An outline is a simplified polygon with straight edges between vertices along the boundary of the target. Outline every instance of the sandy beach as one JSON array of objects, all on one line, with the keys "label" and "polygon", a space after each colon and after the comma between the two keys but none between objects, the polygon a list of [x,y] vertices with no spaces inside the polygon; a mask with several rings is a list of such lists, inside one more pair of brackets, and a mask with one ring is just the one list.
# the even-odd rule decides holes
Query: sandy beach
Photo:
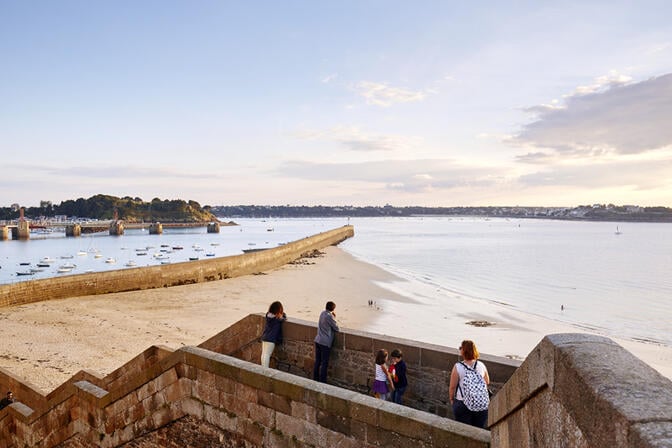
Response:
[{"label": "sandy beach", "polygon": [[[214,282],[160,289],[71,298],[0,309],[0,336],[3,342],[0,354],[0,367],[25,380],[48,393],[82,368],[106,375],[153,344],[176,348],[187,345],[197,345],[250,313],[264,312],[272,301],[281,300],[289,317],[314,321],[328,299],[336,302],[338,322],[344,327],[454,347],[463,339],[474,339],[483,353],[523,359],[546,333],[581,332],[576,328],[493,304],[459,297],[443,297],[441,307],[432,298],[433,290],[406,292],[404,281],[375,266],[361,262],[337,247],[327,247],[321,257],[304,259],[266,273]],[[666,376],[672,379],[672,348],[616,339],[617,342]],[[471,325],[471,321],[487,321],[493,325],[482,327]]]}]

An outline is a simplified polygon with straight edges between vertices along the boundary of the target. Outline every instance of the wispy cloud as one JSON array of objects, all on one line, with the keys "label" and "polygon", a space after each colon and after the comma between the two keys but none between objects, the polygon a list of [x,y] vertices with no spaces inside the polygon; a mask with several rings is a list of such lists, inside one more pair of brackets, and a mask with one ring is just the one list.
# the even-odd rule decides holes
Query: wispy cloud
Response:
[{"label": "wispy cloud", "polygon": [[444,159],[424,159],[420,160],[393,160],[373,161],[358,163],[320,163],[296,161],[288,162],[278,169],[278,174],[306,180],[353,182],[362,182],[382,184],[389,190],[412,192],[446,190],[464,187],[493,186],[504,181],[507,174],[505,168],[489,167],[473,167],[461,165],[453,161]]},{"label": "wispy cloud", "polygon": [[672,73],[635,83],[628,82],[627,78],[616,75],[597,79],[594,84],[581,87],[567,97],[563,107],[535,106],[526,109],[536,115],[537,120],[524,126],[518,135],[508,141],[513,144],[530,149],[530,154],[523,156],[518,160],[527,161],[540,160],[540,153],[546,152],[549,157],[554,154],[566,157],[591,157],[609,155],[637,154],[672,145],[672,128],[669,124],[672,117]]},{"label": "wispy cloud", "polygon": [[367,104],[388,107],[397,103],[404,103],[420,101],[425,99],[427,93],[423,91],[415,91],[397,87],[392,87],[385,83],[380,83],[368,81],[361,81],[355,84],[354,88],[357,93],[366,99]]},{"label": "wispy cloud", "polygon": [[73,178],[112,179],[134,179],[132,178],[149,179],[182,178],[187,179],[219,178],[219,176],[213,173],[191,173],[180,170],[165,168],[156,168],[158,167],[147,168],[129,165],[89,166],[55,167],[42,165],[12,164],[5,167],[16,170],[26,172],[41,173],[48,176]]},{"label": "wispy cloud", "polygon": [[[521,176],[520,182],[527,186],[565,186],[579,188],[606,188],[627,187],[634,190],[644,190],[660,188],[669,188],[672,184],[672,180],[669,175],[672,170],[672,158],[661,160],[617,161],[608,163],[556,166],[550,169]],[[643,177],[642,173],[647,173]]]},{"label": "wispy cloud", "polygon": [[378,135],[365,132],[356,127],[348,126],[338,126],[324,130],[302,130],[293,134],[297,138],[307,140],[316,140],[337,142],[352,151],[362,152],[377,151],[387,151],[402,150],[410,148],[416,145],[418,140],[413,138],[393,135]]},{"label": "wispy cloud", "polygon": [[338,77],[338,74],[336,73],[332,73],[322,78],[321,81],[322,83],[327,84],[334,80]]}]

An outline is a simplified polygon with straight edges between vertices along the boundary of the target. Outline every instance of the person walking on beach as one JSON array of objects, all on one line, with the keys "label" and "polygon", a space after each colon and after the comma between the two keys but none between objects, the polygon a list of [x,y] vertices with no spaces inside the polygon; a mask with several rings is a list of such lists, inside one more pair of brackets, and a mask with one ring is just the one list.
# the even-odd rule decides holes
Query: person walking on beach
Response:
[{"label": "person walking on beach", "polygon": [[320,382],[326,383],[327,373],[330,353],[335,334],[339,329],[336,320],[335,308],[336,306],[334,302],[328,301],[324,310],[320,313],[318,324],[317,334],[314,340],[315,344],[315,359],[313,373],[313,379]]},{"label": "person walking on beach", "polygon": [[262,342],[261,365],[265,367],[269,367],[270,359],[276,344],[282,342],[282,324],[286,319],[286,315],[284,312],[281,302],[275,300],[269,307],[266,317],[265,327],[261,338]]},{"label": "person walking on beach", "polygon": [[384,349],[379,349],[376,355],[375,362],[375,367],[373,388],[374,396],[385,401],[388,399],[390,390],[394,390],[393,380],[386,364],[388,357],[388,352]]},{"label": "person walking on beach", "polygon": [[[392,392],[392,401],[398,404],[402,404],[402,397],[406,389],[408,383],[406,373],[406,364],[404,360],[402,351],[398,349],[393,349],[390,355],[390,372],[392,377],[394,388]],[[394,367],[394,372],[392,375],[392,370]]]},{"label": "person walking on beach", "polygon": [[463,360],[454,365],[451,373],[449,389],[449,397],[455,419],[460,422],[474,426],[484,428],[487,422],[488,416],[489,397],[488,388],[490,381],[487,369],[484,363],[478,361],[479,353],[474,342],[470,340],[463,340],[459,348]]}]

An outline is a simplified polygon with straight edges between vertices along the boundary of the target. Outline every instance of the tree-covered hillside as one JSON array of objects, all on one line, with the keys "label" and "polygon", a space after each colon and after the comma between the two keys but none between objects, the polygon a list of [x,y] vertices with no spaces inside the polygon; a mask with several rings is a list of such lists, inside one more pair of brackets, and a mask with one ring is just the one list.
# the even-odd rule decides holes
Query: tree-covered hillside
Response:
[{"label": "tree-covered hillside", "polygon": [[[120,198],[108,195],[99,194],[86,199],[82,198],[64,201],[56,206],[44,200],[39,207],[29,207],[25,209],[25,218],[52,217],[58,215],[65,215],[69,217],[74,217],[105,220],[112,219],[116,208],[119,218],[128,222],[203,222],[216,221],[216,217],[211,213],[209,206],[201,207],[197,201],[171,200],[162,200],[156,197],[150,202],[146,202],[139,198],[124,197]],[[0,219],[16,219],[19,215],[19,211],[5,207],[0,210]]]}]

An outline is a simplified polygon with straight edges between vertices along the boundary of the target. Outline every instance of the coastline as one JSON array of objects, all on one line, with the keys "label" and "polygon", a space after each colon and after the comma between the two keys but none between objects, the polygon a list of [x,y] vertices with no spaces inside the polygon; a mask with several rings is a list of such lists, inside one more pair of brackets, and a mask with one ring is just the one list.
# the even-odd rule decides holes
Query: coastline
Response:
[{"label": "coastline", "polygon": [[[324,256],[304,259],[264,273],[199,284],[47,301],[0,309],[0,334],[6,348],[0,356],[0,367],[21,378],[45,392],[51,391],[79,370],[86,369],[105,375],[116,369],[152,345],[162,345],[175,349],[188,345],[197,345],[248,314],[264,312],[272,301],[281,300],[289,318],[316,320],[328,299],[335,301],[339,326],[447,346],[455,346],[463,339],[474,339],[482,353],[523,359],[546,334],[582,331],[574,327],[488,303],[460,297],[447,297],[441,306],[430,300],[432,291],[419,289],[408,291],[409,284],[385,270],[359,260],[338,247],[330,246],[323,250]],[[665,376],[672,379],[672,347],[613,339]],[[495,323],[491,326],[479,327],[466,323],[481,320]]]}]

